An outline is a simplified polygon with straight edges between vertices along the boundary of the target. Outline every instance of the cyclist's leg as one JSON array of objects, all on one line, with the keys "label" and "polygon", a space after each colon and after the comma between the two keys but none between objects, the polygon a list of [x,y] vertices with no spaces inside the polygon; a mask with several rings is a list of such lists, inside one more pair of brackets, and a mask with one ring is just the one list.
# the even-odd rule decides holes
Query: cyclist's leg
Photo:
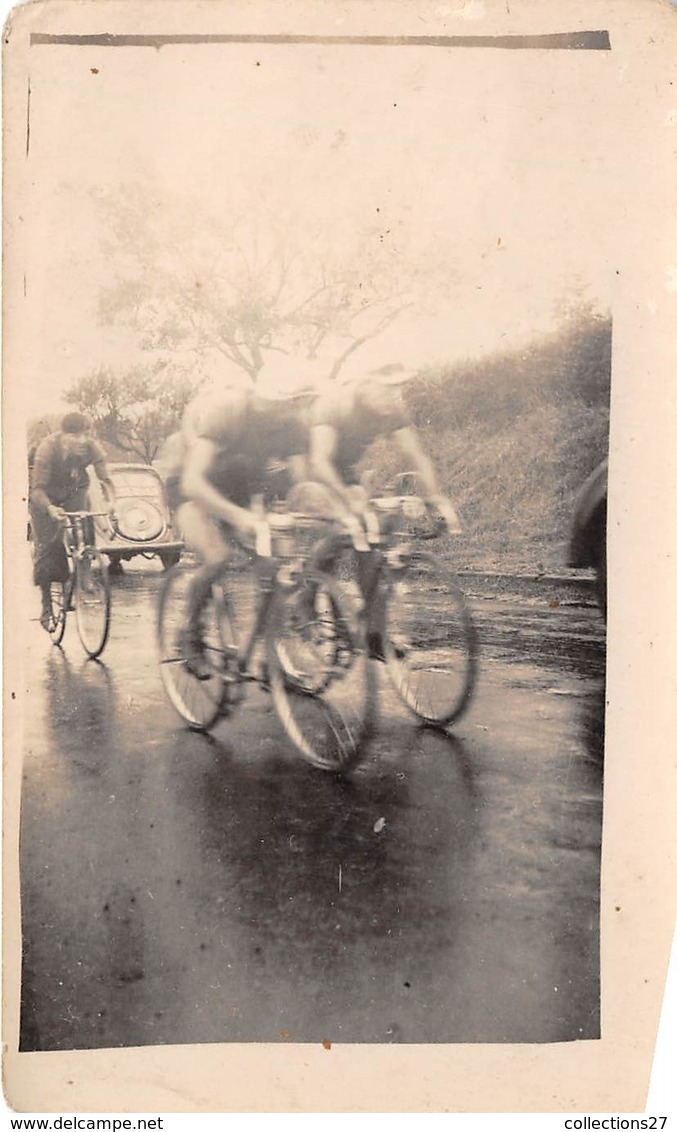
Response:
[{"label": "cyclist's leg", "polygon": [[200,558],[201,562],[190,581],[187,591],[187,623],[184,630],[183,641],[187,665],[193,674],[199,678],[206,679],[212,674],[204,655],[204,644],[202,636],[202,613],[210,596],[213,583],[219,577],[230,557],[230,549],[217,520],[198,504],[194,502],[185,502],[178,508],[177,517],[186,543]]},{"label": "cyclist's leg", "polygon": [[40,622],[45,629],[50,622],[52,610],[51,587],[52,582],[64,582],[68,576],[68,566],[60,526],[44,509],[31,506],[30,510],[33,545],[33,579],[41,594],[41,611]]},{"label": "cyclist's leg", "polygon": [[[367,616],[367,639],[370,656],[380,660],[384,658],[383,642],[385,634],[385,596],[379,584],[379,572],[378,551],[356,552],[357,579]],[[348,487],[355,509],[367,510],[369,506],[369,494],[363,483],[352,483]]]},{"label": "cyclist's leg", "polygon": [[386,628],[386,596],[383,588],[379,583],[380,566],[377,557],[378,551],[356,554],[358,579],[366,611],[367,621],[367,637],[369,653],[372,658],[380,660],[385,659],[384,644]]}]

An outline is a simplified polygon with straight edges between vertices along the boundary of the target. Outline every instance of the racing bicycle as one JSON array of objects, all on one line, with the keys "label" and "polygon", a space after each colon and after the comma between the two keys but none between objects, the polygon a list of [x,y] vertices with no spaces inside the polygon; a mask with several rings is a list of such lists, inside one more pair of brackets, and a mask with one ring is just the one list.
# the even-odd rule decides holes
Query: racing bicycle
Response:
[{"label": "racing bicycle", "polygon": [[369,550],[357,552],[348,536],[335,529],[317,544],[310,557],[311,569],[305,585],[313,587],[313,572],[318,566],[332,577],[343,592],[352,593],[354,602],[362,600],[364,628],[371,658],[382,662],[390,681],[402,702],[424,724],[445,729],[458,722],[470,706],[478,675],[478,636],[468,604],[452,568],[428,547],[447,529],[444,521],[417,496],[385,496],[371,500],[366,525]]},{"label": "racing bicycle", "polygon": [[368,658],[363,620],[334,578],[317,571],[309,590],[306,575],[299,567],[293,531],[279,532],[262,522],[255,548],[235,550],[212,584],[208,600],[202,610],[200,628],[208,670],[196,673],[185,648],[189,584],[197,568],[187,559],[167,573],[160,595],[157,628],[161,677],[170,703],[191,729],[207,733],[222,720],[231,719],[246,697],[248,685],[255,684],[269,692],[280,722],[295,751],[314,766],[327,771],[346,772],[363,757],[373,728],[376,678]]}]

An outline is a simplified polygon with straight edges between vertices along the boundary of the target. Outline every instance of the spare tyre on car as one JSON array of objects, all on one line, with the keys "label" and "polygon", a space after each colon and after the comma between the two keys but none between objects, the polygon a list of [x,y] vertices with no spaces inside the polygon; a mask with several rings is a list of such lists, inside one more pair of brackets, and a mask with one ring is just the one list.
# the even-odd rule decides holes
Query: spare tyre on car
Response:
[{"label": "spare tyre on car", "polygon": [[108,558],[113,568],[139,555],[159,558],[165,570],[180,560],[184,544],[174,527],[163,480],[157,470],[146,464],[114,463],[108,466],[115,493],[115,523],[111,525],[104,517],[97,521],[97,546]]}]

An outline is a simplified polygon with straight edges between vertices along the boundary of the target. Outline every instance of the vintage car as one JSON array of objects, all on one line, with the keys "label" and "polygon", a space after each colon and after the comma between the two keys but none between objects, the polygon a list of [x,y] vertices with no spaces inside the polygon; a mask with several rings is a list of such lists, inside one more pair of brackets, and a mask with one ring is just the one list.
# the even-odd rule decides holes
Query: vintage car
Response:
[{"label": "vintage car", "polygon": [[[119,464],[108,465],[116,496],[116,519],[113,526],[103,519],[97,520],[97,546],[108,558],[114,570],[122,562],[139,555],[149,558],[157,555],[165,569],[177,563],[181,556],[184,544],[176,532],[167,500],[163,479],[155,468],[144,464]],[[93,498],[92,505],[97,505]]]},{"label": "vintage car", "polygon": [[572,523],[568,557],[568,566],[580,568],[592,568],[596,571],[598,599],[605,617],[607,606],[607,497],[608,463],[605,459],[598,465],[584,482],[577,496]]}]

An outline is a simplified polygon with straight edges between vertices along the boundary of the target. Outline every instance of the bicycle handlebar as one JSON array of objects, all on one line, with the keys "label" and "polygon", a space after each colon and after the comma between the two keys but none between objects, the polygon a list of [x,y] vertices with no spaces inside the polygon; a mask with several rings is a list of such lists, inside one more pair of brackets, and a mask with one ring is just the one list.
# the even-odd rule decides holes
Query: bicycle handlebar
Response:
[{"label": "bicycle handlebar", "polygon": [[[419,515],[409,517],[409,529],[406,533],[420,541],[430,541],[438,538],[449,528],[446,519],[437,511],[435,507],[420,501],[423,512]],[[395,508],[389,507],[375,507],[366,514],[373,516],[376,522],[377,536],[375,542],[383,541],[384,537],[394,532],[395,529],[392,524],[388,530],[388,517],[400,518],[405,510],[401,505]],[[424,513],[427,520],[425,526],[416,521],[424,518]]]},{"label": "bicycle handlebar", "polygon": [[262,521],[257,524],[255,536],[255,552],[258,557],[269,558],[272,556],[272,538],[270,526],[267,522]]},{"label": "bicycle handlebar", "polygon": [[[381,520],[395,513],[401,516],[402,506],[381,508],[381,515],[378,508],[371,506],[363,514],[361,522],[356,515],[350,526],[341,516],[326,514],[313,514],[292,511],[286,513],[288,528],[285,533],[293,538],[294,533],[322,526],[341,526],[341,536],[346,547],[352,546],[357,553],[365,553],[382,543],[391,532]],[[257,557],[272,558],[275,547],[275,537],[280,534],[273,523],[262,520],[257,524],[254,549]],[[448,527],[443,515],[431,513],[432,508],[425,506],[431,524],[424,528],[414,526],[406,534],[420,541],[431,541],[441,536]]]},{"label": "bicycle handlebar", "polygon": [[[332,527],[341,527],[337,537],[345,548],[351,546],[357,553],[364,553],[383,543],[390,534],[395,532],[384,529],[377,512],[371,510],[365,514],[366,522],[357,529],[348,529],[346,524],[335,516],[314,516],[299,512],[290,513],[294,531],[310,530],[319,526]],[[416,527],[406,532],[402,531],[398,533],[423,541],[429,541],[439,538],[447,528],[447,523],[440,515],[432,519],[432,525],[426,528]]]},{"label": "bicycle handlebar", "polygon": [[433,527],[428,529],[415,532],[417,538],[422,541],[430,541],[439,538],[448,528],[447,522],[441,515],[433,519]]}]

